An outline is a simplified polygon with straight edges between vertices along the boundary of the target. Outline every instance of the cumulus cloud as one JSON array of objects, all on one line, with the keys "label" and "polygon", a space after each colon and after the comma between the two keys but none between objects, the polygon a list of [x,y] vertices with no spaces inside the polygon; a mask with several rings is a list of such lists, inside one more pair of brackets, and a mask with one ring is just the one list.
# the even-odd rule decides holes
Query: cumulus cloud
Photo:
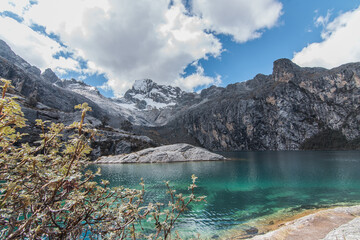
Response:
[{"label": "cumulus cloud", "polygon": [[[183,71],[188,64],[195,60],[212,56],[218,56],[221,52],[222,46],[220,42],[214,35],[204,32],[205,26],[202,20],[196,16],[189,16],[180,0],[174,2],[170,9],[168,0],[160,0],[156,1],[140,0],[136,1],[130,0],[109,0],[105,6],[97,5],[98,1],[93,1],[91,5],[86,1],[68,1],[75,4],[76,12],[70,14],[66,20],[62,21],[63,17],[55,15],[66,5],[63,1],[51,0],[39,0],[37,5],[27,12],[26,18],[33,23],[42,24],[46,26],[47,31],[58,34],[64,42],[77,50],[79,55],[89,60],[88,67],[96,71],[105,73],[109,80],[107,84],[114,90],[115,94],[120,95],[129,88],[135,79],[150,78],[162,84],[171,84]],[[46,20],[54,13],[53,20],[47,23]],[[72,15],[76,16],[73,21]]]},{"label": "cumulus cloud", "polygon": [[276,24],[279,17],[282,13],[282,5],[279,1],[269,0],[214,0],[210,1],[206,0],[193,0],[192,8],[194,13],[202,17],[208,28],[218,33],[227,34],[233,36],[234,40],[238,42],[245,42],[252,39],[260,37],[263,29],[268,29],[272,27]]},{"label": "cumulus cloud", "polygon": [[217,75],[215,78],[207,76],[204,73],[204,68],[196,62],[195,61],[192,65],[196,68],[196,72],[186,77],[181,77],[176,80],[175,83],[176,86],[180,86],[183,90],[190,91],[199,86],[220,85],[222,81],[220,75]]},{"label": "cumulus cloud", "polygon": [[[301,66],[312,67],[319,67],[332,68],[348,62],[355,62],[360,61],[360,31],[359,27],[360,17],[360,7],[354,10],[344,13],[339,16],[332,21],[327,23],[321,35],[323,41],[311,44],[304,48],[299,52],[294,54],[293,61]],[[315,22],[326,22],[326,17],[323,17],[324,21],[320,20]]]},{"label": "cumulus cloud", "polygon": [[[71,48],[76,56],[80,56],[88,61],[86,73],[104,73],[109,81],[103,86],[110,87],[118,97],[130,87],[136,79],[150,78],[161,84],[167,84],[178,85],[184,89],[191,90],[200,85],[216,84],[221,78],[220,76],[214,78],[207,76],[201,66],[197,66],[197,72],[184,78],[182,76],[187,65],[200,59],[220,56],[223,50],[222,44],[214,33],[231,35],[238,42],[244,42],[260,36],[262,31],[275,25],[277,20],[281,14],[282,5],[276,0],[216,0],[212,1],[192,0],[190,13],[185,7],[182,0],[158,0],[154,1],[146,0],[37,0],[37,3],[30,6],[22,4],[24,24],[28,26],[35,24],[45,27],[47,34],[54,34],[60,37],[60,41]],[[64,59],[58,59],[53,63],[61,64]]]},{"label": "cumulus cloud", "polygon": [[50,67],[59,73],[63,73],[69,70],[77,71],[80,68],[78,62],[70,58],[58,57],[60,58],[54,58],[55,54],[62,51],[66,51],[66,49],[54,40],[37,32],[33,31],[30,27],[20,23],[13,19],[8,17],[0,17],[0,38],[7,42],[14,51],[31,64],[43,69]]}]

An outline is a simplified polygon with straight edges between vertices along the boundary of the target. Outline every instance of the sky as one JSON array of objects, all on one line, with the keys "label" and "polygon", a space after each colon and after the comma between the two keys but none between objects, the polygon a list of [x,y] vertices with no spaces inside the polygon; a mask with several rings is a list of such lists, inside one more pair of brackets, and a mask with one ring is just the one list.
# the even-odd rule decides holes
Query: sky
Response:
[{"label": "sky", "polygon": [[120,97],[131,87],[135,80],[149,78],[160,84],[177,86],[187,91],[198,91],[211,85],[222,86],[251,79],[258,73],[271,74],[274,61],[280,58],[288,58],[300,66],[333,68],[345,63],[360,61],[360,0],[210,0],[27,0],[0,0],[0,38],[6,42],[15,53],[42,70],[50,68],[61,78],[74,78],[99,88],[100,92],[108,97]]}]

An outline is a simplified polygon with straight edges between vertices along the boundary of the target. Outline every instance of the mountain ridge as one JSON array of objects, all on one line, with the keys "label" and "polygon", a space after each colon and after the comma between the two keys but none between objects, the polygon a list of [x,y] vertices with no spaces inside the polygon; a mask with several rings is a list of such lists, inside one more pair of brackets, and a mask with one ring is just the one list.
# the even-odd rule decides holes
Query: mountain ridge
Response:
[{"label": "mountain ridge", "polygon": [[[274,62],[273,73],[269,75],[258,74],[252,79],[222,87],[211,86],[198,93],[185,92],[176,87],[160,85],[149,79],[138,80],[125,94],[123,98],[113,99],[103,97],[96,88],[74,79],[68,80],[60,80],[50,68],[42,72],[12,52],[5,42],[0,41],[0,76],[12,80],[16,90],[25,100],[25,111],[31,121],[40,116],[65,122],[63,115],[57,111],[73,116],[73,106],[86,101],[94,110],[91,116],[94,126],[110,127],[114,129],[101,144],[111,146],[118,144],[110,144],[112,138],[124,139],[125,135],[135,133],[139,136],[147,135],[150,139],[141,138],[144,146],[185,142],[218,151],[231,150],[288,150],[328,148],[332,149],[359,149],[360,97],[360,63],[348,63],[332,69],[318,68],[302,68],[288,59],[279,59]],[[113,151],[107,151],[103,146],[98,155],[133,151],[130,143],[125,141],[121,147],[115,147]],[[130,132],[120,134],[121,130],[115,129],[122,129]],[[141,148],[141,143],[135,148]]]},{"label": "mountain ridge", "polygon": [[[24,142],[35,143],[41,131],[35,123],[35,119],[39,119],[48,120],[52,122],[61,122],[67,125],[80,120],[80,115],[73,110],[75,105],[87,102],[93,111],[91,111],[85,120],[87,125],[98,130],[101,135],[91,144],[93,149],[92,156],[95,160],[98,156],[127,153],[158,145],[146,136],[136,135],[126,130],[129,130],[127,116],[121,112],[113,112],[108,109],[102,108],[105,105],[98,101],[100,100],[108,101],[108,99],[99,94],[97,90],[92,91],[91,97],[77,93],[73,87],[67,88],[71,84],[88,87],[94,90],[94,88],[75,80],[60,80],[50,69],[46,70],[41,75],[41,71],[32,71],[33,67],[20,57],[15,54],[5,42],[0,41],[0,77],[11,80],[14,87],[9,93],[17,95],[18,99],[27,120],[27,127],[19,130],[29,134],[22,139]],[[122,129],[125,125],[127,129]],[[99,98],[92,98],[96,96]]]}]

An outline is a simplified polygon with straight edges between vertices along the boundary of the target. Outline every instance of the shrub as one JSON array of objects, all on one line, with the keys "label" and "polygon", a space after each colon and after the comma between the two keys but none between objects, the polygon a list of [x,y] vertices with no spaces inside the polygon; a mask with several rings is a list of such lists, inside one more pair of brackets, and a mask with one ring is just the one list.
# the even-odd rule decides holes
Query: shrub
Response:
[{"label": "shrub", "polygon": [[[192,176],[191,194],[187,196],[177,195],[167,184],[170,201],[164,210],[162,203],[146,204],[144,200],[144,185],[141,181],[141,189],[131,189],[123,187],[109,188],[109,181],[103,180],[98,183],[93,179],[100,174],[100,169],[95,173],[84,170],[89,162],[87,156],[91,150],[89,146],[91,139],[95,137],[96,131],[86,127],[84,120],[86,113],[92,109],[85,103],[74,107],[81,110],[81,121],[65,126],[61,123],[51,123],[37,119],[36,124],[42,129],[41,140],[33,145],[26,143],[19,146],[14,145],[23,136],[15,128],[26,127],[24,115],[14,97],[7,97],[6,92],[11,86],[9,81],[2,79],[2,97],[0,101],[0,239],[7,239],[105,239],[148,238],[153,239],[169,237],[177,219],[186,209],[191,202],[203,201],[205,197],[195,197],[194,192],[196,176]],[[151,219],[154,228],[149,232],[144,232],[141,226],[141,221],[146,218]],[[61,141],[62,133],[62,131],[75,131],[66,141]]]}]

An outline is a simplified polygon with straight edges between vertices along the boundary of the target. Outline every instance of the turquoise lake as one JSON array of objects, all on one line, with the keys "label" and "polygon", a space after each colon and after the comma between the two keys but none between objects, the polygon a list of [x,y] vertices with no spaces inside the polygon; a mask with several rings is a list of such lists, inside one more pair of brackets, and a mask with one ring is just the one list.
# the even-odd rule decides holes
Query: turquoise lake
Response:
[{"label": "turquoise lake", "polygon": [[101,178],[109,180],[113,186],[123,185],[127,187],[139,187],[140,177],[145,180],[146,199],[166,202],[164,181],[170,181],[171,186],[179,192],[186,192],[187,188],[191,181],[191,175],[194,174],[198,177],[196,193],[200,195],[206,195],[207,202],[192,206],[188,212],[184,214],[176,228],[187,236],[196,232],[207,238],[216,238],[231,231],[244,230],[253,227],[256,220],[278,215],[309,209],[313,209],[339,205],[360,204],[360,152],[356,151],[282,151],[280,152],[232,152],[220,153],[233,160],[225,161],[158,164],[92,165],[91,168],[101,167],[102,173]]}]

